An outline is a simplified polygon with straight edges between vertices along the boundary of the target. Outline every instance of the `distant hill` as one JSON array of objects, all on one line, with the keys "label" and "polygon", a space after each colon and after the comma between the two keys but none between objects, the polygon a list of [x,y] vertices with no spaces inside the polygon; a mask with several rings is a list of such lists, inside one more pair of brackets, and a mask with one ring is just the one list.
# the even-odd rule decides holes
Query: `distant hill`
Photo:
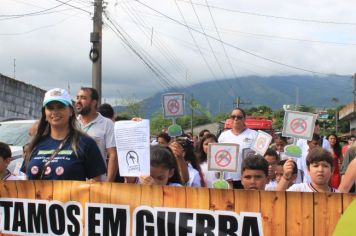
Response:
[{"label": "distant hill", "polygon": [[[234,106],[237,97],[240,97],[242,103],[250,103],[248,104],[241,104],[241,107],[245,108],[263,105],[271,107],[273,110],[281,108],[285,104],[296,104],[296,95],[298,92],[299,105],[303,105],[326,108],[336,106],[331,100],[334,96],[339,99],[338,105],[350,103],[353,98],[353,82],[352,78],[347,76],[342,77],[296,76],[272,76],[268,77],[250,76],[236,79],[229,79],[214,81],[209,81],[195,84],[185,88],[175,89],[167,92],[178,92],[185,93],[186,103],[188,102],[192,94],[194,94],[194,98],[198,100],[200,104],[213,114],[230,111]],[[150,117],[154,112],[162,111],[161,98],[162,92],[143,100],[144,107],[143,111],[144,117]],[[188,109],[188,104],[185,108]]]}]

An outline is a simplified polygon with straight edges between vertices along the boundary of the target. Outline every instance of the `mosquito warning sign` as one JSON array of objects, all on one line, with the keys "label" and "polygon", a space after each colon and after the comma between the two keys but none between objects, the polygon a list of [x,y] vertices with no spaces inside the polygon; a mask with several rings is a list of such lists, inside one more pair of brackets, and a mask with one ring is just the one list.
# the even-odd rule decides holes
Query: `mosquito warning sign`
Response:
[{"label": "mosquito warning sign", "polygon": [[265,132],[259,130],[258,133],[258,134],[252,146],[252,150],[256,151],[258,153],[263,156],[267,150],[272,140],[272,136],[269,134]]},{"label": "mosquito warning sign", "polygon": [[238,144],[218,143],[211,143],[209,144],[208,153],[208,170],[222,171],[235,172],[237,171],[237,158],[239,146]]},{"label": "mosquito warning sign", "polygon": [[317,117],[317,115],[312,113],[301,112],[291,111],[286,111],[285,113],[284,120],[284,124],[282,134],[283,136],[288,137],[300,138],[304,139],[311,140],[314,131],[315,121]]},{"label": "mosquito warning sign", "polygon": [[167,94],[163,94],[162,99],[163,108],[164,112],[164,116],[165,118],[169,118],[183,116],[184,114],[184,94],[173,93],[169,93]]}]

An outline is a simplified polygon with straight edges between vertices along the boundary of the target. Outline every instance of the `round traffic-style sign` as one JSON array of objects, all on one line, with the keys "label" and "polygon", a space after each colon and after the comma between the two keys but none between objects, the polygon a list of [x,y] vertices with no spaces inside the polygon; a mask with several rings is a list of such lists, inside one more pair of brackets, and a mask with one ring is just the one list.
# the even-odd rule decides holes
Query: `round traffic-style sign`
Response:
[{"label": "round traffic-style sign", "polygon": [[296,118],[294,119],[290,122],[290,126],[292,131],[293,132],[297,134],[301,134],[305,132],[307,129],[307,124],[305,120],[301,118]]},{"label": "round traffic-style sign", "polygon": [[180,110],[180,106],[179,102],[175,99],[172,99],[168,101],[167,106],[169,112],[173,114],[175,114]]},{"label": "round traffic-style sign", "polygon": [[219,150],[215,155],[215,162],[217,166],[221,167],[225,167],[229,165],[231,163],[232,159],[231,155],[228,151],[224,150]]}]

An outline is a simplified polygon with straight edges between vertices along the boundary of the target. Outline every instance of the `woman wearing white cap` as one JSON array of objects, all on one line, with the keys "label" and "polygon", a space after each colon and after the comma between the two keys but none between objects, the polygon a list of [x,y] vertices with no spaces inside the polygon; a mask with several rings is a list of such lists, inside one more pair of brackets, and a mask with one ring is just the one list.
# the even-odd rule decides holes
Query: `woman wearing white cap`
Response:
[{"label": "woman wearing white cap", "polygon": [[37,132],[29,145],[29,150],[24,163],[22,170],[27,176],[31,180],[41,179],[46,180],[82,180],[91,179],[100,181],[100,176],[106,172],[106,169],[99,150],[94,140],[77,129],[76,118],[70,97],[67,91],[59,88],[55,88],[46,92],[43,103],[42,116],[39,122]]}]

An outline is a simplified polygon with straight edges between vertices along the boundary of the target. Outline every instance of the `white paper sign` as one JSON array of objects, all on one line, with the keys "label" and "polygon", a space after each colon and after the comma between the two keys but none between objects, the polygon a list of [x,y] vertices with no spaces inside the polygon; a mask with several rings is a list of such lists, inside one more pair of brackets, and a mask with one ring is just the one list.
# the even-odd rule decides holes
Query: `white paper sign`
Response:
[{"label": "white paper sign", "polygon": [[252,145],[251,149],[255,151],[259,154],[263,156],[267,150],[272,140],[272,136],[269,134],[260,130],[258,130],[258,132],[257,136]]},{"label": "white paper sign", "polygon": [[301,112],[291,111],[285,111],[284,121],[282,133],[282,136],[287,137],[301,138],[304,139],[311,140],[313,135],[315,125],[315,121],[317,117],[317,115],[312,113]]},{"label": "white paper sign", "polygon": [[235,172],[237,171],[238,160],[239,146],[238,144],[222,143],[209,143],[207,156],[208,160],[208,170]]},{"label": "white paper sign", "polygon": [[169,93],[167,94],[163,94],[162,99],[164,113],[164,117],[166,118],[183,116],[184,114],[184,94],[173,93]]},{"label": "white paper sign", "polygon": [[150,135],[149,120],[145,119],[141,121],[119,121],[115,122],[115,138],[118,157],[120,176],[139,176],[150,175]]}]

